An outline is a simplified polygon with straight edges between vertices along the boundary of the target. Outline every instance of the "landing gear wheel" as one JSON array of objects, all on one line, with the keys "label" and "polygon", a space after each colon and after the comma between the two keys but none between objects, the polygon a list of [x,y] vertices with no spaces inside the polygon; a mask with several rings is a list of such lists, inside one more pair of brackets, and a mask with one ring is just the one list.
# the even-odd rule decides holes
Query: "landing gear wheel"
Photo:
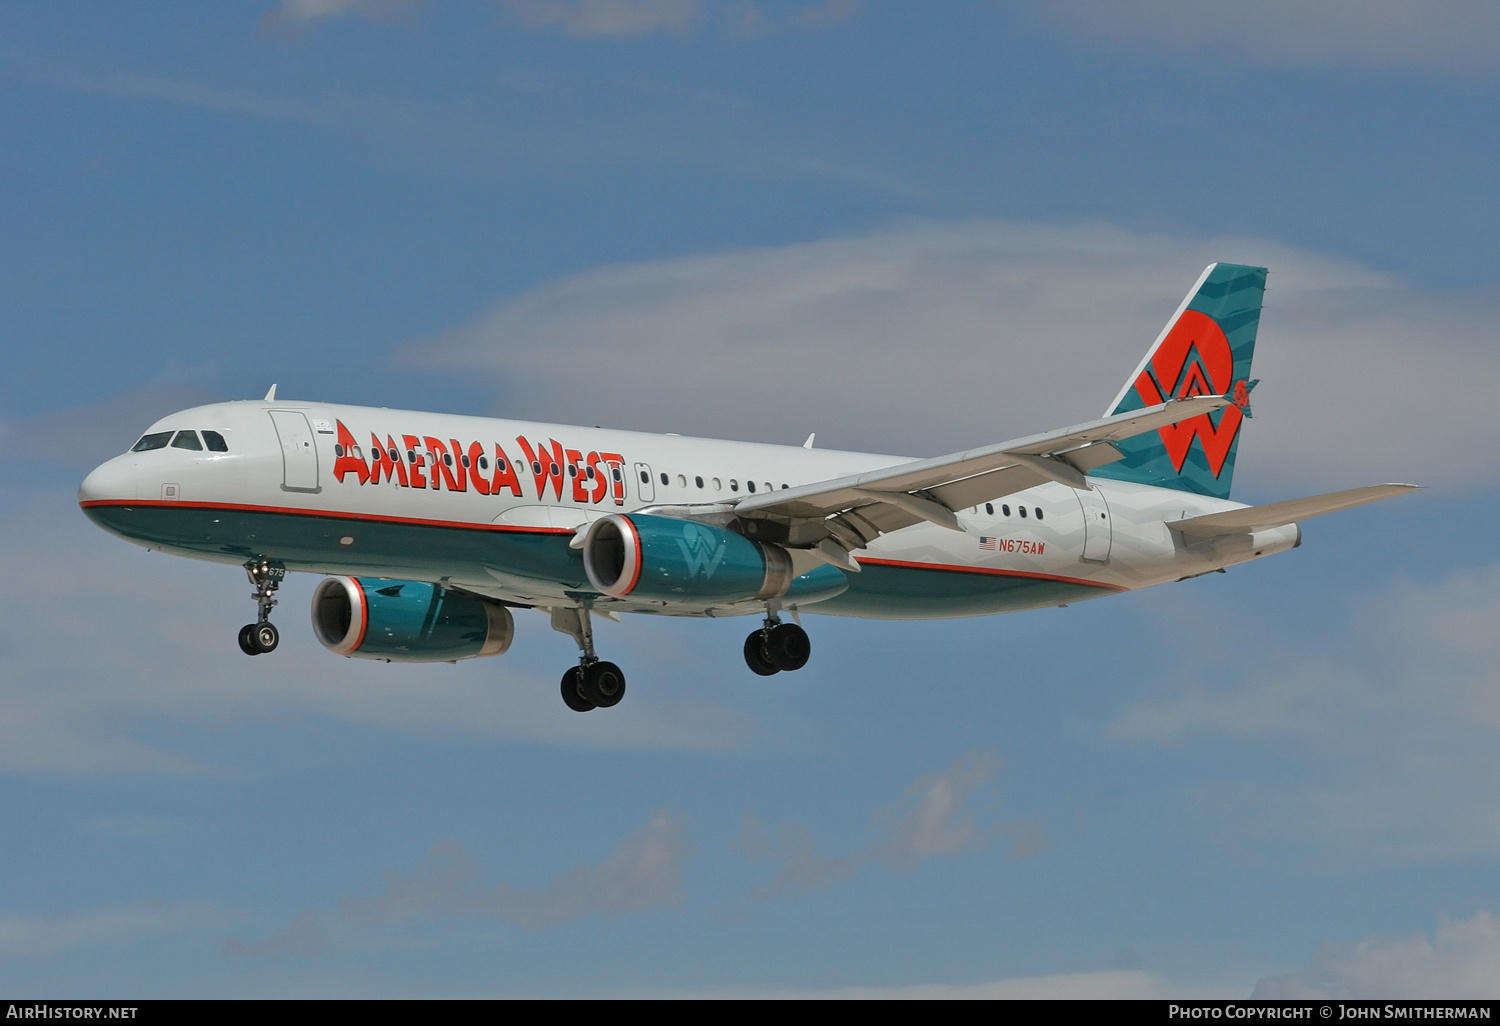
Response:
[{"label": "landing gear wheel", "polygon": [[253,625],[250,629],[250,638],[259,653],[268,653],[274,651],[279,643],[279,631],[271,622],[265,621]]},{"label": "landing gear wheel", "polygon": [[253,635],[256,625],[248,624],[240,629],[238,637],[239,646],[244,653],[252,656],[260,654],[260,649],[256,646]]},{"label": "landing gear wheel", "polygon": [[779,672],[780,668],[770,661],[765,651],[764,642],[766,632],[762,630],[755,630],[747,637],[744,647],[744,657],[747,664],[754,673],[763,676],[769,676]]},{"label": "landing gear wheel", "polygon": [[809,637],[801,627],[794,623],[778,623],[770,628],[766,635],[765,651],[771,663],[782,671],[794,671],[800,669],[808,662],[811,652],[811,645]]},{"label": "landing gear wheel", "polygon": [[561,683],[561,694],[564,702],[572,710],[576,712],[588,712],[595,708],[596,704],[583,696],[580,690],[580,684],[582,677],[582,668],[574,665],[563,675]]},{"label": "landing gear wheel", "polygon": [[623,698],[626,688],[624,675],[617,665],[606,661],[597,661],[583,669],[579,691],[582,696],[599,708],[608,708],[614,706]]}]

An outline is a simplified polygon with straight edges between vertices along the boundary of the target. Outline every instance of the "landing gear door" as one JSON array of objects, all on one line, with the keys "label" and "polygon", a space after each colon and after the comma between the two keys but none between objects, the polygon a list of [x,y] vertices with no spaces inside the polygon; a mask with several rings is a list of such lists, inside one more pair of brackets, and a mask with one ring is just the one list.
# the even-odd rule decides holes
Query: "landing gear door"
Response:
[{"label": "landing gear door", "polygon": [[636,478],[636,486],[638,495],[641,501],[645,503],[654,502],[654,484],[651,469],[647,464],[637,462],[634,466]]},{"label": "landing gear door", "polygon": [[1110,512],[1106,501],[1098,488],[1094,487],[1087,491],[1074,490],[1082,509],[1084,521],[1084,544],[1082,557],[1084,561],[1102,563],[1108,561],[1112,544],[1112,529]]},{"label": "landing gear door", "polygon": [[313,432],[307,419],[302,412],[273,410],[268,412],[279,438],[283,458],[284,476],[283,488],[290,491],[319,492],[319,467]]}]

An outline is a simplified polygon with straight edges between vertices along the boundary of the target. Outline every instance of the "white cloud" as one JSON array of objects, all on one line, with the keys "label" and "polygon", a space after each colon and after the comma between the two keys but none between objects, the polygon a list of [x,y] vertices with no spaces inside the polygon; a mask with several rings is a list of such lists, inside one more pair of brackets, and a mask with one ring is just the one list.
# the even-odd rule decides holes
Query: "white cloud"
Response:
[{"label": "white cloud", "polygon": [[1010,852],[1012,861],[1034,857],[1049,846],[1041,821],[1019,821],[981,826],[969,805],[971,797],[998,772],[1001,762],[985,752],[965,755],[943,771],[921,777],[909,787],[901,800],[874,816],[876,824],[885,824],[879,838],[846,856],[832,857],[822,856],[810,831],[798,824],[784,828],[775,839],[766,833],[753,813],[746,815],[737,848],[753,863],[769,860],[781,864],[774,877],[749,893],[751,899],[762,899],[796,891],[818,890],[851,879],[862,865],[876,864],[908,873],[933,856],[950,856],[984,849],[997,834],[1017,835]]},{"label": "white cloud", "polygon": [[[481,866],[457,842],[445,841],[435,844],[424,864],[411,873],[387,871],[381,888],[374,894],[345,896],[338,904],[337,919],[353,929],[396,925],[433,917],[479,917],[536,931],[591,916],[613,917],[675,907],[681,903],[683,870],[692,853],[683,835],[682,819],[663,811],[655,814],[641,830],[624,841],[600,864],[579,864],[541,888],[516,887],[504,882],[488,887]],[[230,937],[221,949],[226,957],[257,959],[281,955],[314,955],[331,947],[319,909],[307,908],[261,943],[249,943]]]},{"label": "white cloud", "polygon": [[13,958],[43,955],[106,943],[120,939],[177,931],[198,926],[212,916],[214,910],[204,905],[170,906],[159,903],[150,905],[112,907],[53,917],[40,917],[0,914],[0,957]]},{"label": "white cloud", "polygon": [[1431,940],[1425,934],[1369,939],[1348,947],[1331,948],[1315,958],[1304,971],[1260,980],[1252,995],[1256,999],[1494,999],[1500,996],[1500,918],[1482,910],[1468,921],[1440,921]]},{"label": "white cloud", "polygon": [[87,471],[126,450],[151,423],[171,412],[221,400],[225,397],[201,388],[160,381],[135,387],[95,403],[47,412],[21,420],[0,423],[0,436],[18,459],[40,461]]},{"label": "white cloud", "polygon": [[1490,0],[1306,0],[1241,0],[1235,3],[1203,3],[1192,0],[1036,0],[1034,8],[1041,16],[1069,32],[1085,38],[1193,53],[1205,61],[1222,61],[1227,53],[1275,64],[1341,64],[1410,68],[1447,73],[1493,72],[1500,63],[1500,8]]},{"label": "white cloud", "polygon": [[1315,491],[1391,479],[1472,487],[1500,475],[1500,351],[1488,343],[1500,304],[1493,291],[1434,295],[1348,262],[1257,239],[1190,239],[1134,233],[1105,225],[1048,226],[975,221],[955,223],[912,222],[866,236],[605,267],[552,282],[505,300],[468,326],[408,344],[401,360],[492,378],[507,416],[793,443],[815,429],[826,446],[930,455],[1098,417],[1204,266],[1215,260],[1266,264],[1273,272],[1256,359],[1256,416],[1243,435],[1238,468],[1256,481]]},{"label": "white cloud", "polygon": [[701,0],[502,0],[502,4],[528,23],[539,26],[559,26],[570,36],[636,36],[661,31],[682,33],[703,14]]},{"label": "white cloud", "polygon": [[280,0],[279,6],[265,17],[264,24],[268,27],[295,28],[326,19],[346,14],[356,14],[379,19],[388,18],[414,5],[418,0]]},{"label": "white cloud", "polygon": [[932,855],[954,855],[984,846],[987,839],[967,804],[976,789],[990,779],[999,767],[995,759],[985,753],[974,753],[962,758],[944,771],[922,777],[911,786],[901,802],[879,815],[876,820],[888,822],[886,835],[870,849],[870,858],[899,870],[910,871]]},{"label": "white cloud", "polygon": [[306,956],[322,952],[328,948],[328,932],[321,924],[316,910],[309,909],[302,912],[290,923],[259,944],[248,944],[232,938],[225,941],[222,951],[226,957],[258,959],[286,953]]},{"label": "white cloud", "polygon": [[[1492,626],[1500,616],[1500,566],[1459,573],[1433,584],[1399,583],[1388,587],[1356,612],[1344,633],[1318,638],[1315,650],[1276,651],[1254,630],[1242,643],[1247,650],[1218,649],[1211,673],[1194,673],[1192,681],[1157,699],[1134,703],[1109,728],[1117,737],[1178,745],[1198,739],[1236,739],[1274,753],[1277,765],[1301,767],[1291,782],[1273,773],[1224,789],[1204,784],[1197,789],[1207,807],[1233,808],[1236,827],[1254,833],[1268,824],[1369,856],[1422,859],[1500,852],[1500,800],[1491,783],[1500,773],[1500,638]],[[1190,635],[1196,627],[1184,620],[1182,630]],[[1212,624],[1203,624],[1204,636],[1214,636]]]},{"label": "white cloud", "polygon": [[726,999],[883,1000],[1087,1000],[1122,999],[1149,1000],[1222,998],[1236,996],[1232,989],[1179,985],[1143,971],[1100,971],[1005,979],[971,984],[924,984],[897,986],[856,986],[807,991],[766,992],[734,990],[687,996]]},{"label": "white cloud", "polygon": [[580,864],[542,888],[518,888],[503,882],[492,888],[485,886],[481,867],[458,845],[449,841],[436,844],[425,865],[413,874],[387,873],[384,889],[372,897],[348,896],[338,906],[341,919],[362,926],[397,923],[428,915],[480,916],[537,930],[594,914],[609,917],[679,905],[681,898],[682,871],[691,853],[682,833],[682,820],[663,811],[656,814],[640,831],[620,844],[602,864]]}]

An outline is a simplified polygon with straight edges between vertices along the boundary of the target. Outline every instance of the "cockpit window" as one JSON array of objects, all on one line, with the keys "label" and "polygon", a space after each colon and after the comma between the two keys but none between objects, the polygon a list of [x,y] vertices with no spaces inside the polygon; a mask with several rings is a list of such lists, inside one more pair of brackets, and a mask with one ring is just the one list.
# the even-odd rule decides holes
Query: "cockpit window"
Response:
[{"label": "cockpit window", "polygon": [[140,452],[159,449],[167,446],[172,437],[173,431],[146,434],[132,447],[131,452]]},{"label": "cockpit window", "polygon": [[179,431],[171,443],[172,447],[196,451],[202,451],[202,445],[195,431]]},{"label": "cockpit window", "polygon": [[202,433],[204,443],[209,451],[218,452],[227,452],[228,448],[227,443],[220,432],[204,430]]}]

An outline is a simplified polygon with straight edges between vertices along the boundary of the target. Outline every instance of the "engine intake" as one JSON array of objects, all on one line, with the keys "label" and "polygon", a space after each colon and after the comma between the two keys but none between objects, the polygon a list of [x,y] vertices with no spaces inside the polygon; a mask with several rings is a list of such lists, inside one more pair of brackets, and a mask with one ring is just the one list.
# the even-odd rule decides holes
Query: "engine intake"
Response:
[{"label": "engine intake", "polygon": [[758,542],[722,528],[701,522],[644,514],[611,514],[591,523],[582,545],[585,571],[592,585],[605,595],[621,598],[628,596],[671,601],[733,602],[789,597],[811,602],[833,597],[846,589],[849,581],[835,567],[823,565],[799,576],[794,574],[791,555],[780,546]]},{"label": "engine intake", "polygon": [[312,625],[319,643],[337,654],[398,662],[436,662],[503,654],[514,637],[514,621],[509,609],[497,602],[430,583],[330,576],[319,584],[312,599]]}]

